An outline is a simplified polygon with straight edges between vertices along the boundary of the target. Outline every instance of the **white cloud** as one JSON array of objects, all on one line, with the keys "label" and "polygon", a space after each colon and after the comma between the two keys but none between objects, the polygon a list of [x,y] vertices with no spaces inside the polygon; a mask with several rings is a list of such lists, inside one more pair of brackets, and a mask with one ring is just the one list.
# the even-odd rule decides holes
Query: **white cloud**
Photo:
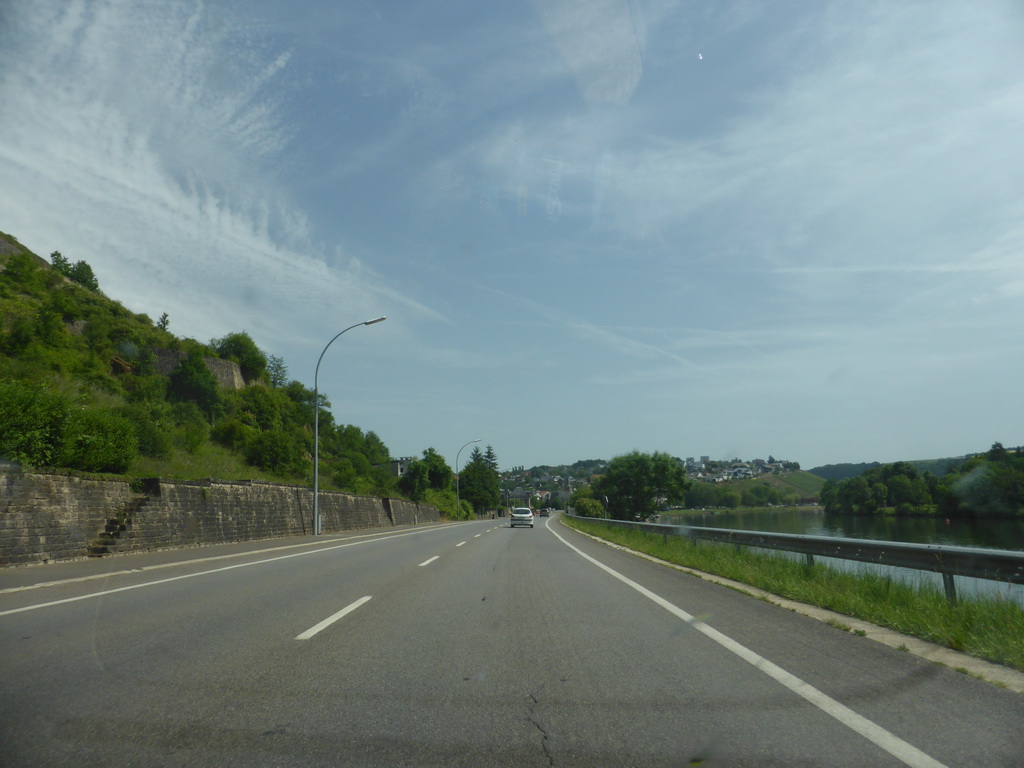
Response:
[{"label": "white cloud", "polygon": [[175,333],[205,338],[244,328],[255,331],[271,349],[306,342],[301,323],[312,312],[319,318],[382,315],[381,307],[402,305],[408,315],[424,317],[433,314],[389,287],[377,274],[353,261],[339,268],[327,267],[304,216],[274,189],[273,167],[288,149],[291,130],[281,108],[275,81],[286,74],[291,54],[286,50],[265,50],[228,16],[202,5],[106,0],[99,2],[37,3],[9,15],[14,22],[4,35],[0,95],[6,114],[0,125],[0,170],[6,182],[0,194],[5,229],[42,254],[55,249],[92,264],[104,290],[133,309],[157,316],[167,310]]}]

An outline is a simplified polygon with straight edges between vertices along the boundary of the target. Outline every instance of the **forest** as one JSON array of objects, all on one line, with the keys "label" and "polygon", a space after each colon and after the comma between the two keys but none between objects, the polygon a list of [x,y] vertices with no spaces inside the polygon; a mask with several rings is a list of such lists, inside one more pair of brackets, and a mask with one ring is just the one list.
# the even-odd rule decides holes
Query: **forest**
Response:
[{"label": "forest", "polygon": [[952,467],[942,475],[920,471],[909,462],[899,462],[872,467],[859,476],[837,481],[828,480],[821,491],[820,498],[826,514],[892,514],[899,515],[932,514],[948,517],[1014,516],[1024,514],[1024,448],[1008,449],[997,441],[986,453],[974,456]]}]

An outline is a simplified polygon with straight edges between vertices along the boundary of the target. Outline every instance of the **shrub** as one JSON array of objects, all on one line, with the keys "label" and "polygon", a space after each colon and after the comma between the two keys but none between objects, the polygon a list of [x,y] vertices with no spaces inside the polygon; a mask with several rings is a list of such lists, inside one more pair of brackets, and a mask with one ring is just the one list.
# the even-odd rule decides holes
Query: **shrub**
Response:
[{"label": "shrub", "polygon": [[276,430],[258,433],[248,444],[246,450],[246,461],[251,465],[280,474],[286,474],[292,471],[297,471],[302,464],[302,455],[298,445],[292,437],[283,431]]},{"label": "shrub", "polygon": [[211,431],[211,438],[218,443],[233,450],[244,450],[247,445],[258,433],[256,429],[243,423],[237,419],[232,418],[220,421]]},{"label": "shrub", "polygon": [[64,423],[61,462],[63,466],[94,472],[125,472],[137,456],[137,439],[134,425],[126,419],[108,411],[89,408],[79,410],[71,409]]},{"label": "shrub", "polygon": [[574,504],[574,510],[577,515],[589,517],[596,517],[601,518],[605,517],[605,512],[602,504],[598,501],[592,498],[578,498]]},{"label": "shrub", "polygon": [[54,393],[39,390],[22,382],[0,382],[0,458],[19,463],[41,466],[52,466],[58,463],[64,423],[70,408],[67,399]]},{"label": "shrub", "polygon": [[171,454],[172,442],[169,430],[162,425],[154,412],[141,404],[133,404],[119,409],[117,414],[128,420],[133,426],[136,436],[138,451],[141,455],[157,458],[166,458]]}]

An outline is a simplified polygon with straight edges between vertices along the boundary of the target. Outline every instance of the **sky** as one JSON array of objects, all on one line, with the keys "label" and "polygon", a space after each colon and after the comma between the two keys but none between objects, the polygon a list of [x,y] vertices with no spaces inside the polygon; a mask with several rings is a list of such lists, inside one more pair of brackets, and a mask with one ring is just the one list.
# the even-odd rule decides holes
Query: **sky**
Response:
[{"label": "sky", "polygon": [[[336,420],[376,432],[397,458],[435,447],[453,466],[467,441],[492,446],[502,468],[606,459],[634,450],[719,459],[776,457],[811,467],[829,463],[939,458],[1024,442],[1024,5],[1014,0],[839,1],[823,0],[511,0],[505,3],[330,0],[7,0],[0,4],[0,228],[43,257],[55,250],[91,265],[106,295],[154,319],[167,312],[172,333],[205,341],[242,330],[288,365],[289,376],[326,394]],[[354,328],[323,349],[340,330],[385,314],[387,322]]]}]

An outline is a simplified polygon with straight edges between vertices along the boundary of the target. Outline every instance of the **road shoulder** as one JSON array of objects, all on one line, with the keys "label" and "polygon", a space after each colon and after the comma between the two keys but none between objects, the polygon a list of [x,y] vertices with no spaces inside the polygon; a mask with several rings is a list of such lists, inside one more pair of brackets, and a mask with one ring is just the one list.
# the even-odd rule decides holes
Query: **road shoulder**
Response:
[{"label": "road shoulder", "polygon": [[1018,693],[1024,693],[1024,673],[1004,666],[985,661],[969,655],[850,616],[776,595],[756,587],[692,568],[672,563],[577,530],[572,529],[577,533],[609,547],[731,589],[777,606],[835,626],[849,627],[849,631],[898,650],[904,651]]}]

